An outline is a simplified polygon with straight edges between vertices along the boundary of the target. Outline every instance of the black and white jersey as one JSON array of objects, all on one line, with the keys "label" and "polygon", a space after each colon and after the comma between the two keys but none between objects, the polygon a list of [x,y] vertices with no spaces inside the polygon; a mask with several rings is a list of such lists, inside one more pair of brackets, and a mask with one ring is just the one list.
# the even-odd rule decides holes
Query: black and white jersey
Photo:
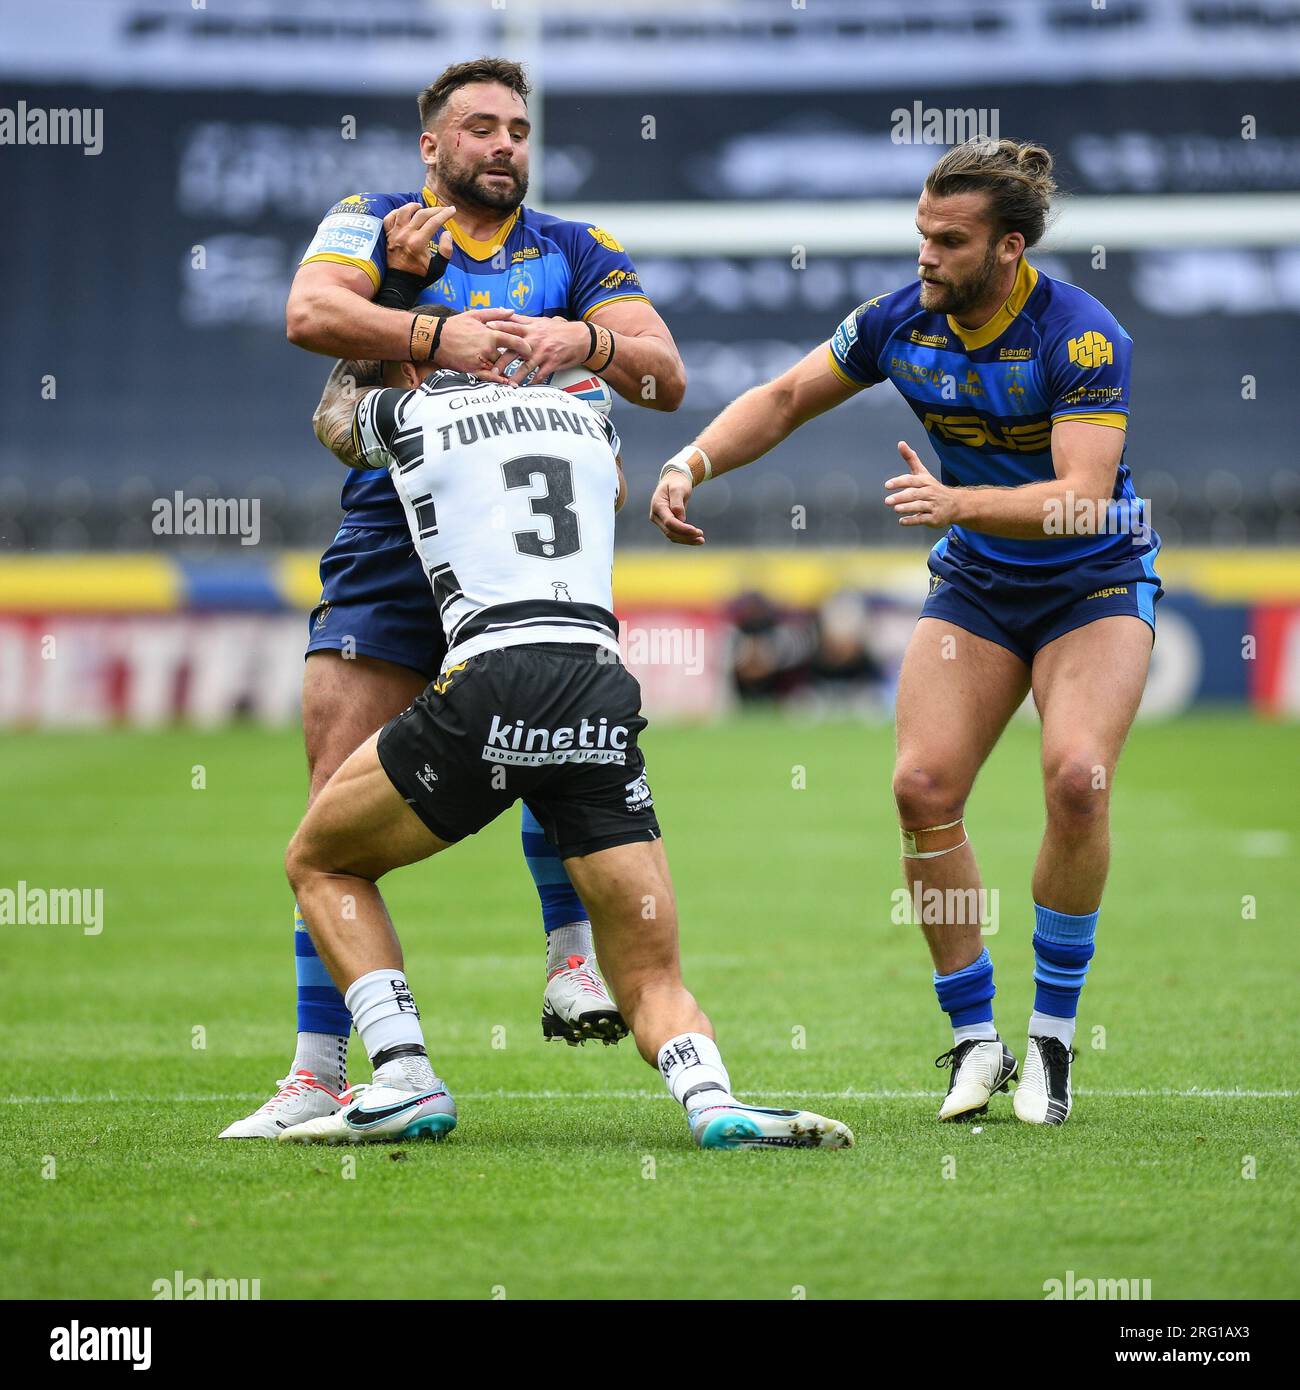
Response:
[{"label": "black and white jersey", "polygon": [[617,622],[612,613],[612,574],[619,439],[611,423],[594,409],[555,387],[503,387],[453,371],[434,372],[418,389],[386,388],[366,394],[358,405],[353,425],[353,447],[370,467],[387,467],[403,506],[416,552],[429,578],[448,646],[444,669],[484,650],[523,643],[585,641],[617,651]]}]

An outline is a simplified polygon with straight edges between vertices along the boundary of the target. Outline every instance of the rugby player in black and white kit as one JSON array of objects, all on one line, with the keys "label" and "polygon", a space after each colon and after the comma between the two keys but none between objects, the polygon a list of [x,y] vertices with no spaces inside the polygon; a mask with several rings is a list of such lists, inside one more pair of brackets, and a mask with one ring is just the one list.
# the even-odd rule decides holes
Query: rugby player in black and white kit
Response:
[{"label": "rugby player in black and white kit", "polygon": [[[446,634],[448,651],[440,673],[416,701],[348,757],[307,812],[287,852],[287,871],[317,950],[346,1001],[375,1072],[338,1112],[284,1130],[282,1141],[354,1142],[442,1136],[456,1124],[456,1107],[428,1058],[400,944],[375,882],[390,869],[422,860],[475,833],[523,797],[557,850],[590,915],[605,978],[646,1062],[658,1067],[700,1147],[846,1147],[853,1139],[846,1125],[808,1112],[747,1106],[736,1100],[709,1022],[681,981],[674,895],[637,736],[644,727],[638,683],[620,662],[612,594],[614,515],[624,490],[614,426],[593,408],[552,385],[517,388],[407,362],[337,366],[317,416],[318,431],[346,464],[389,468]],[[344,384],[369,372],[385,383],[358,396]]]}]

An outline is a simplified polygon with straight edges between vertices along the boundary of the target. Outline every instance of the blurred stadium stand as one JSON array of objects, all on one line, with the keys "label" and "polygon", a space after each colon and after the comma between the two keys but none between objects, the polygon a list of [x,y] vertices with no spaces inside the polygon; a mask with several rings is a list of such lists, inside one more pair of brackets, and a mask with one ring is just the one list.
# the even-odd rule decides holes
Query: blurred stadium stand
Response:
[{"label": "blurred stadium stand", "polygon": [[[1144,712],[1173,714],[1196,702],[1247,704],[1266,714],[1300,715],[1300,425],[1292,376],[1300,350],[1300,4],[1282,0],[930,0],[922,9],[884,0],[513,1],[501,9],[468,0],[228,0],[195,7],[183,0],[0,0],[0,106],[102,110],[102,149],[0,145],[8,200],[21,228],[0,264],[6,331],[0,348],[0,725],[294,719],[305,612],[319,594],[315,562],[338,526],[341,471],[314,441],[308,421],[328,364],[286,343],[282,315],[290,277],[320,217],[341,195],[419,185],[415,93],[451,61],[498,52],[526,61],[535,80],[532,206],[601,223],[627,246],[682,349],[691,384],[677,414],[618,408],[633,503],[621,517],[617,595],[628,651],[652,716],[707,717],[753,697],[882,715],[925,584],[924,535],[900,531],[879,500],[900,436],[920,445],[915,418],[889,389],[874,389],[812,424],[739,479],[715,480],[692,505],[712,544],[693,554],[666,547],[643,515],[657,466],[730,400],[826,339],[853,306],[914,276],[913,199],[942,145],[893,140],[896,111],[946,109],[997,118],[997,133],[1046,143],[1070,197],[1035,263],[1096,293],[1136,340],[1130,462],[1166,545],[1160,564],[1168,589]],[[178,491],[190,498],[257,500],[259,537],[153,534],[155,506]]]},{"label": "blurred stadium stand", "polygon": [[[1167,541],[1291,545],[1300,535],[1295,395],[1287,375],[1300,345],[1300,9],[1285,0],[1108,0],[937,0],[919,14],[880,3],[592,4],[443,5],[387,0],[358,9],[306,0],[245,0],[199,9],[115,0],[49,0],[39,8],[4,0],[0,74],[7,92],[33,106],[103,108],[104,149],[4,147],[7,196],[33,231],[11,243],[0,267],[7,321],[0,381],[6,425],[0,445],[0,545],[9,550],[145,549],[174,542],[151,532],[151,500],[171,494],[259,496],[264,544],[321,548],[336,525],[339,473],[313,441],[307,420],[326,364],[286,345],[281,316],[290,274],[322,211],[347,192],[418,183],[414,92],[450,60],[492,50],[521,55],[538,76],[541,141],[529,202],[598,219],[627,245],[681,345],[691,378],[687,404],[675,417],[640,411],[622,424],[633,488],[645,493],[658,463],[735,394],[788,365],[860,301],[913,275],[910,200],[940,147],[891,141],[891,112],[911,105],[996,111],[1001,132],[1046,142],[1075,201],[1038,264],[1099,294],[1137,343],[1130,459]],[[744,544],[895,544],[899,534],[877,499],[894,440],[917,426],[893,394],[879,389],[813,425],[742,480],[705,489],[697,504],[716,541]],[[629,512],[624,542],[651,545],[658,537]],[[789,506],[808,507],[807,534],[791,536]],[[238,544],[193,537],[194,554]]]}]

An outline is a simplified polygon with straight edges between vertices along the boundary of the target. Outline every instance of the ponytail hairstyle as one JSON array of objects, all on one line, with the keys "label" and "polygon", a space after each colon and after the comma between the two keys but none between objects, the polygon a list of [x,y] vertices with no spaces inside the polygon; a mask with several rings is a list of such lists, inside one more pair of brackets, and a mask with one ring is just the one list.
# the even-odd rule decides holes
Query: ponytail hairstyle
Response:
[{"label": "ponytail hairstyle", "polygon": [[986,192],[989,196],[989,210],[997,238],[1016,231],[1024,237],[1026,249],[1039,243],[1050,221],[1057,186],[1052,176],[1053,159],[1047,148],[1028,142],[977,137],[951,148],[932,168],[924,183],[924,191],[934,197],[946,197],[968,192]]}]

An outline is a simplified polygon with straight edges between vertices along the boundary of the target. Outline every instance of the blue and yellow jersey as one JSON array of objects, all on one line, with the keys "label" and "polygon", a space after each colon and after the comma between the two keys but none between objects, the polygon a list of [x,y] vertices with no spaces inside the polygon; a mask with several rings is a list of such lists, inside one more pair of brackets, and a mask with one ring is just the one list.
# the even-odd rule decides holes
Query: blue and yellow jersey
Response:
[{"label": "blue and yellow jersey", "polygon": [[[490,240],[477,241],[452,224],[453,255],[442,277],[425,291],[421,301],[443,304],[456,311],[479,308],[508,308],[531,315],[585,319],[602,306],[621,300],[647,300],[633,263],[621,245],[605,230],[585,222],[567,221],[520,206]],[[351,195],[334,205],[325,216],[300,263],[332,262],[365,270],[377,291],[386,268],[386,247],[381,222],[390,211],[410,202],[434,205],[437,199],[427,188],[408,193]],[[404,514],[386,470],[353,470],[344,485],[342,499],[347,525],[406,525]]]},{"label": "blue and yellow jersey", "polygon": [[[1078,287],[1043,275],[1022,258],[1012,293],[994,318],[978,330],[966,330],[945,314],[924,310],[920,303],[920,282],[865,302],[842,322],[830,342],[830,366],[847,385],[868,386],[891,380],[927,430],[946,485],[1014,486],[1053,479],[1050,431],[1057,420],[1078,419],[1122,430],[1127,429],[1132,341],[1121,325],[1096,299]],[[1125,457],[1121,456],[1114,492],[1131,523],[1125,534],[1065,535],[1040,541],[1000,538],[954,526],[950,533],[976,554],[1007,565],[1061,565],[1081,557],[1133,551],[1131,530],[1146,524]]]}]

